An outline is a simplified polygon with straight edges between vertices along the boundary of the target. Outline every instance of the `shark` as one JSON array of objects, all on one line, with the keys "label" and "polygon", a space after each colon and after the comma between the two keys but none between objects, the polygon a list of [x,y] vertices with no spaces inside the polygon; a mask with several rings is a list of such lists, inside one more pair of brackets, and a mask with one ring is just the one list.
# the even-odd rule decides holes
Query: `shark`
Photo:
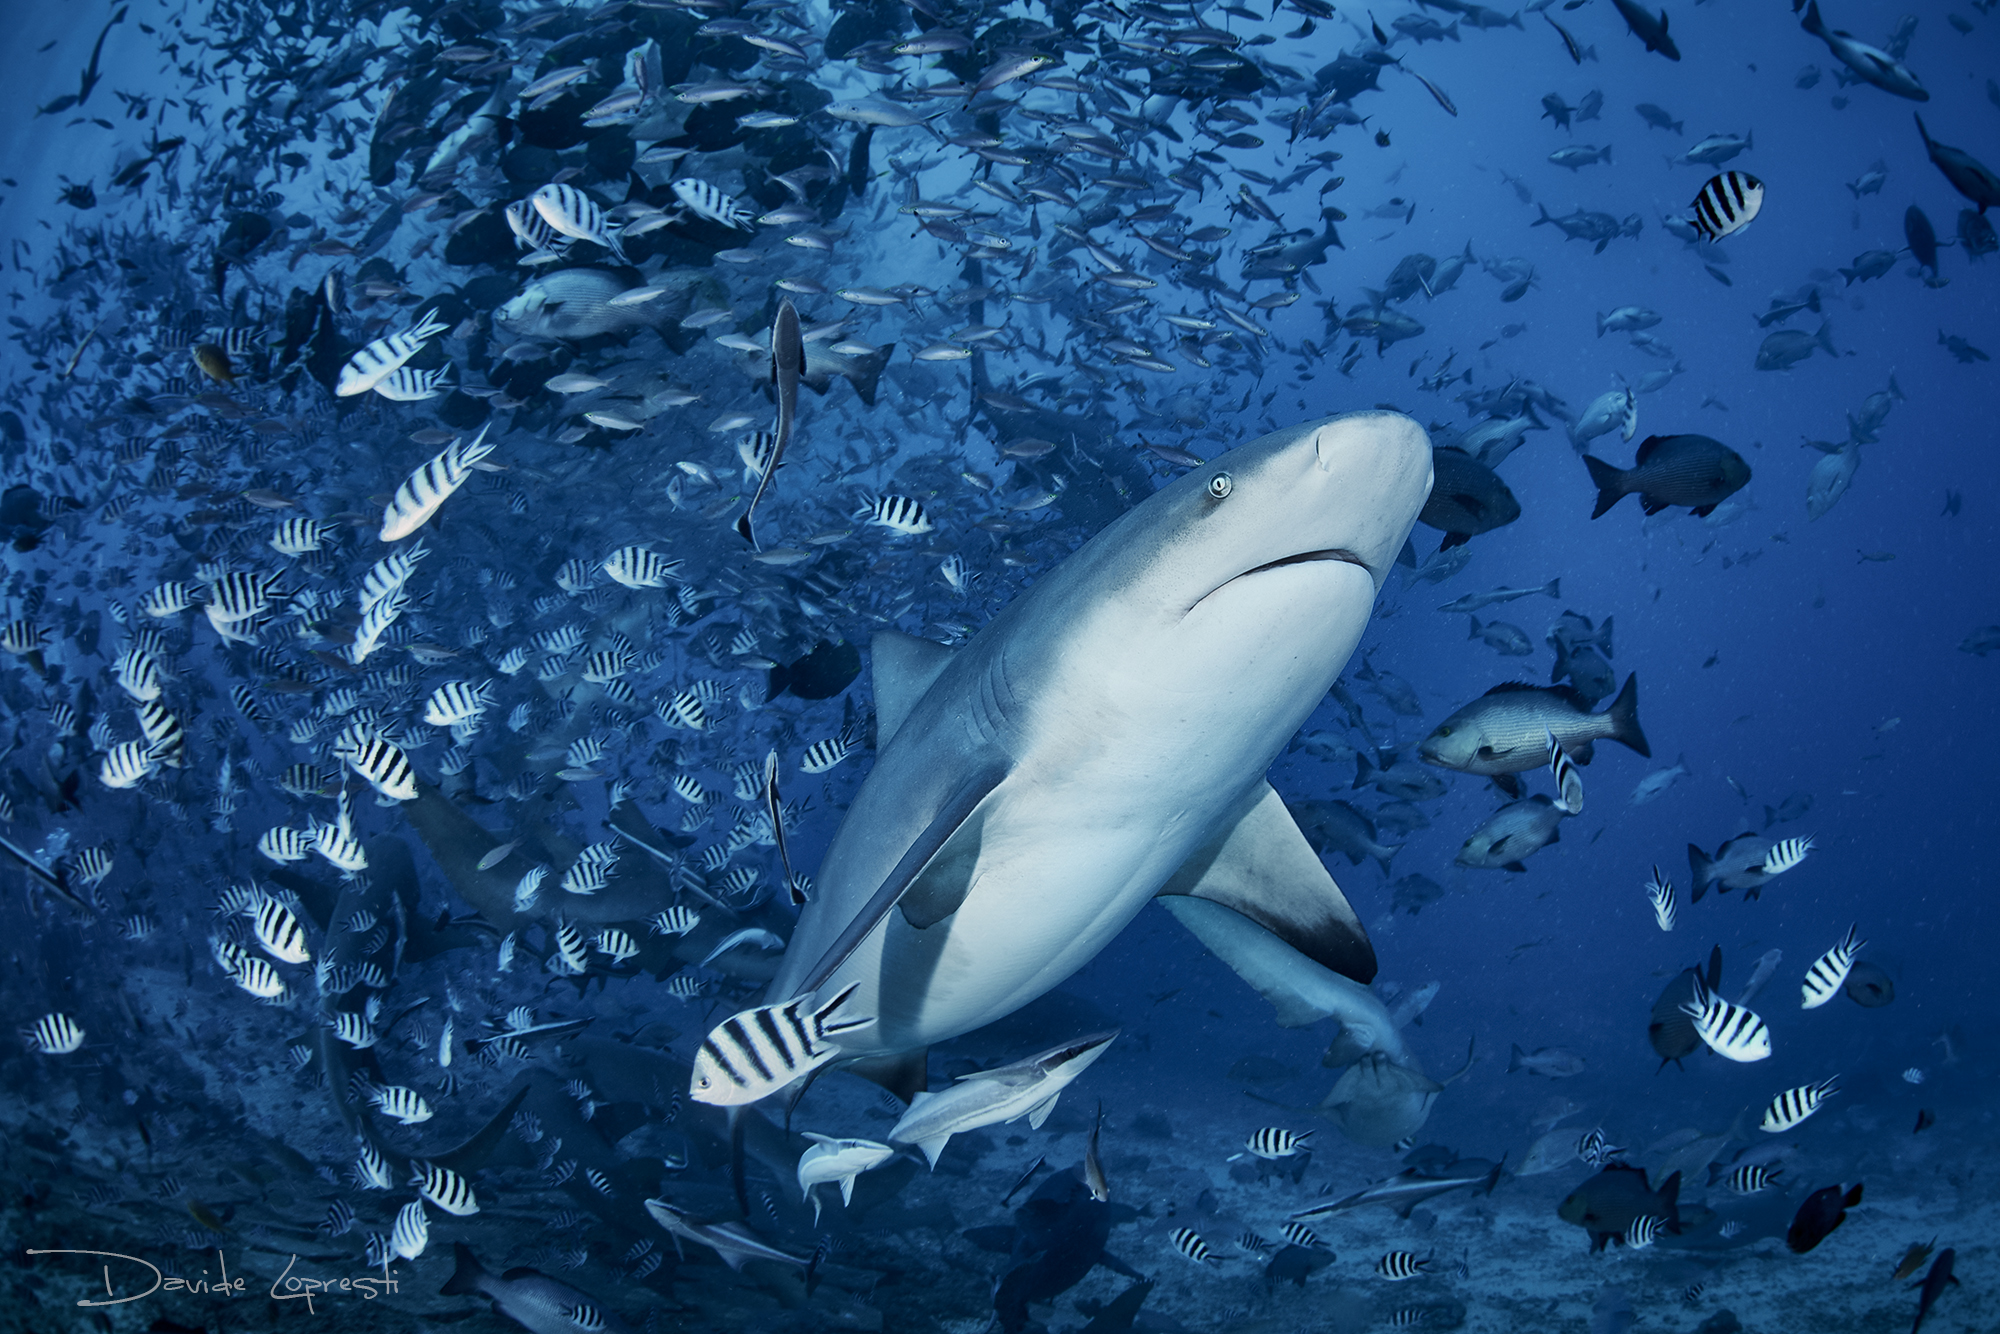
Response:
[{"label": "shark", "polygon": [[1328,970],[1365,985],[1378,966],[1364,927],[1265,777],[1267,768],[1336,681],[1367,627],[1375,599],[1430,492],[1433,458],[1425,430],[1401,413],[1366,410],[1283,428],[1215,457],[1124,512],[957,649],[889,631],[871,641],[879,755],[821,861],[818,896],[804,907],[765,997],[777,1001],[856,988],[845,1012],[867,1021],[839,1035],[839,1062],[907,1099],[922,1088],[928,1047],[1001,1018],[1052,989],[1093,957],[1157,895],[1192,896],[1234,910]]},{"label": "shark", "polygon": [[919,1092],[889,1135],[892,1142],[913,1144],[920,1148],[933,1168],[951,1137],[980,1127],[1028,1118],[1031,1128],[1039,1129],[1053,1110],[1062,1091],[1103,1054],[1118,1033],[1114,1030],[1087,1036],[1012,1063],[961,1077],[956,1083],[939,1092]]}]

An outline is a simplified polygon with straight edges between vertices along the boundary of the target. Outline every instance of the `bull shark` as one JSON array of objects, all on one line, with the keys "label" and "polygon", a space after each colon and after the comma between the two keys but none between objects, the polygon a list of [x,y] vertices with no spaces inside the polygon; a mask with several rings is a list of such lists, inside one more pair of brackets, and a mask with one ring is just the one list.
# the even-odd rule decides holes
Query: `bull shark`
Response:
[{"label": "bull shark", "polygon": [[841,1061],[905,1097],[922,1088],[927,1047],[1001,1018],[1056,986],[1089,960],[1157,894],[1195,897],[1231,908],[1325,968],[1363,984],[1376,973],[1374,951],[1358,918],[1267,781],[1264,771],[1336,681],[1364,631],[1376,596],[1430,492],[1433,458],[1424,429],[1402,414],[1368,410],[1269,433],[1185,474],[1115,520],[957,650],[889,631],[872,641],[879,755],[824,856],[817,898],[805,907],[766,996],[779,1001],[857,986],[846,1012],[869,1020],[839,1037]]}]

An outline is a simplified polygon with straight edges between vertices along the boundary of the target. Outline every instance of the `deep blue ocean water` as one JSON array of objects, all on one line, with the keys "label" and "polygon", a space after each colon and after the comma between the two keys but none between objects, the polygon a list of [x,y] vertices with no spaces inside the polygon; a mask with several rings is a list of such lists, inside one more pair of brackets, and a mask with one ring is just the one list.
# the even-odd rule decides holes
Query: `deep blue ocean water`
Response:
[{"label": "deep blue ocean water", "polygon": [[[1965,201],[1926,159],[1914,114],[1938,141],[2000,163],[1995,20],[1972,5],[1917,5],[1905,55],[1925,102],[1842,84],[1787,5],[1673,0],[1680,61],[1646,51],[1606,0],[1388,50],[1445,92],[1456,117],[1392,63],[1351,103],[1365,123],[1290,142],[1283,119],[1318,101],[1314,72],[1405,13],[1035,6],[847,21],[884,39],[959,26],[975,79],[1011,42],[1058,56],[1087,92],[1001,85],[984,124],[940,98],[942,136],[985,133],[1079,174],[1081,185],[1018,164],[981,165],[927,129],[879,128],[861,200],[840,180],[856,126],[821,113],[740,145],[700,139],[678,165],[641,172],[656,208],[683,174],[747,195],[761,211],[788,197],[763,173],[775,145],[822,141],[831,180],[812,183],[832,252],[785,245],[784,228],[676,222],[631,245],[647,282],[662,265],[705,268],[736,320],[695,331],[672,352],[649,330],[581,342],[542,367],[634,380],[650,370],[702,396],[558,443],[588,404],[510,378],[500,400],[344,398],[286,361],[287,308],[339,269],[338,360],[445,294],[485,285],[439,343],[451,384],[501,385],[494,306],[543,271],[518,260],[496,207],[534,190],[550,162],[609,207],[627,199],[627,172],[602,173],[585,146],[599,134],[680,144],[640,131],[678,107],[650,89],[647,119],[577,135],[556,159],[465,155],[450,198],[409,212],[363,255],[313,242],[358,243],[389,210],[426,188],[403,159],[386,186],[365,179],[384,98],[442,50],[498,46],[517,85],[580,60],[612,91],[627,49],[688,22],[734,17],[807,47],[806,60],[695,67],[688,81],[747,78],[730,110],[881,96],[952,72],[885,56],[899,74],[827,59],[822,7],[47,7],[15,14],[0,221],[9,252],[6,485],[32,487],[6,557],[6,616],[46,631],[45,655],[10,654],[2,835],[77,886],[84,849],[113,865],[76,904],[6,860],[5,1325],[20,1329],[510,1328],[478,1295],[440,1294],[462,1242],[493,1272],[528,1265],[589,1299],[535,1328],[984,1329],[995,1282],[1030,1254],[965,1234],[1017,1224],[999,1198],[1037,1155],[1066,1172],[1082,1162],[1096,1106],[1116,1217],[1106,1249],[1157,1283],[1133,1329],[1622,1329],[1614,1288],[1646,1329],[1901,1330],[1917,1298],[1886,1278],[1911,1241],[1955,1247],[1961,1285],[1938,1299],[1933,1331],[1990,1328],[1992,1283],[1993,363],[1955,358],[1946,335],[2000,355],[1999,254],[1976,259],[1954,240]],[[1162,910],[1150,906],[1053,995],[995,1029],[939,1046],[931,1086],[1101,1026],[1123,1034],[1042,1129],[994,1126],[947,1149],[934,1175],[902,1158],[816,1226],[770,1157],[752,1156],[747,1223],[801,1260],[835,1240],[811,1289],[792,1265],[754,1261],[741,1275],[690,1243],[681,1261],[638,1202],[661,1194],[722,1220],[738,1214],[720,1119],[651,1072],[684,1067],[708,1026],[760,998],[770,960],[713,971],[654,952],[584,986],[549,970],[549,917],[566,857],[518,924],[469,899],[438,819],[410,819],[348,775],[362,838],[401,840],[420,888],[395,926],[375,1069],[436,1109],[408,1130],[361,1106],[326,1054],[339,999],[288,966],[294,998],[266,1008],[211,961],[219,895],[273,881],[257,839],[333,818],[329,798],[288,796],[286,765],[343,770],[325,749],[345,724],[326,699],[343,685],[411,741],[411,762],[492,837],[546,839],[552,853],[607,837],[608,786],[625,782],[664,840],[687,807],[665,785],[685,771],[718,795],[690,862],[757,802],[731,797],[732,768],[780,752],[785,799],[809,801],[788,842],[810,876],[872,763],[867,670],[829,699],[770,693],[764,658],[784,662],[882,630],[963,639],[1150,488],[1183,472],[1146,443],[1209,458],[1261,434],[1341,412],[1393,408],[1445,443],[1482,416],[1458,395],[1544,386],[1573,416],[1622,382],[1674,369],[1638,396],[1634,443],[1699,432],[1738,451],[1754,473],[1710,518],[1590,514],[1594,488],[1557,412],[1499,467],[1522,517],[1470,541],[1471,558],[1440,583],[1399,565],[1342,680],[1362,725],[1331,699],[1301,728],[1345,747],[1339,759],[1281,745],[1269,778],[1288,802],[1384,803],[1356,782],[1353,749],[1406,758],[1442,719],[1496,684],[1548,682],[1546,632],[1563,610],[1615,621],[1616,679],[1636,673],[1650,758],[1600,742],[1582,811],[1520,874],[1456,867],[1462,840],[1506,799],[1479,776],[1419,803],[1392,867],[1325,859],[1402,992],[1438,982],[1410,1048],[1434,1079],[1475,1057],[1414,1138],[1515,1169],[1552,1123],[1599,1128],[1643,1168],[1679,1148],[1676,1131],[1736,1135],[1713,1158],[1776,1141],[1755,1128],[1773,1096],[1837,1074],[1841,1092],[1785,1142],[1785,1217],[1810,1189],[1866,1185],[1844,1229],[1802,1256],[1770,1234],[1596,1255],[1556,1205],[1592,1175],[1582,1162],[1440,1196],[1408,1220],[1378,1206],[1320,1230],[1339,1257],[1297,1288],[1262,1278],[1231,1237],[1275,1237],[1287,1213],[1399,1172],[1398,1149],[1351,1144],[1314,1108],[1337,1073],[1320,1066],[1333,1025],[1293,1029]],[[463,1159],[483,1211],[429,1214],[429,1246],[367,1303],[159,1293],[87,1311],[99,1277],[82,1256],[128,1255],[116,1295],[223,1264],[268,1288],[296,1255],[323,1276],[369,1271],[367,1243],[416,1194],[350,1180],[357,1126],[401,1162],[463,1146],[521,1086],[559,1108],[572,1079],[596,1085],[606,1122],[578,1120],[608,1195],[517,1129]],[[896,345],[871,408],[847,384],[803,395],[798,437],[759,517],[766,544],[797,551],[795,565],[757,565],[733,531],[740,428],[709,424],[769,400],[712,337],[768,328],[774,279],[919,286],[906,306],[795,293],[806,319]],[[221,645],[199,608],[167,619],[164,701],[185,729],[187,765],[114,791],[100,780],[104,743],[138,736],[112,671],[141,599],[200,565],[283,572],[325,602],[278,609],[257,647]],[[427,529],[418,600],[379,659],[344,672],[336,604],[383,553],[374,511],[448,436],[487,412],[503,473],[475,474]],[[564,689],[493,665],[564,620],[635,639],[634,702],[592,778],[564,781]],[[1645,1027],[1655,998],[1720,945],[1733,999],[1762,955],[1782,953],[1754,1007],[1771,1021],[1774,1055],[1752,1065],[1705,1053],[1661,1071]],[[1687,847],[1765,831],[1767,806],[1811,798],[1769,835],[1813,837],[1805,862],[1764,890],[1689,899]],[[1381,352],[1338,328],[1406,255],[1474,252],[1454,290],[1392,303],[1425,327]],[[674,590],[569,597],[557,567],[647,542],[685,563],[692,620],[665,611]],[[464,747],[475,800],[439,771],[449,738],[414,745],[423,698],[448,679],[495,680],[500,703]],[[1276,230],[1227,201],[1249,189],[1289,231],[1345,210],[1343,245],[1292,278],[1242,276],[1245,252]],[[1804,970],[1854,922],[1895,999],[1798,1008]],[[1669,233],[1720,168],[1754,173],[1768,192],[1756,223],[1710,250]],[[848,1075],[814,1085],[793,1126],[882,1140],[901,1108]],[[1824,517],[1808,516],[1807,478],[1872,393],[1898,391],[1848,488]],[[534,1006],[542,1020],[591,1017],[589,1049],[554,1043],[487,1065],[462,1042]],[[1224,47],[1143,37],[1200,24],[1277,40],[1237,49],[1263,87],[1233,97],[1188,64]],[[1160,316],[1301,295],[1192,361]],[[1493,587],[1561,586],[1477,614],[1522,627],[1528,656],[1490,649],[1437,605]],[[1315,1130],[1313,1161],[1296,1182],[1225,1161],[1266,1125]],[[1878,280],[1844,281],[1864,251],[1905,250],[1905,210],[1921,208],[1942,239],[1937,286],[1907,254]],[[267,329],[269,347],[232,386],[202,380],[187,343]],[[1161,108],[1170,138],[1119,124],[1156,103],[1095,101],[1102,74],[1209,92]],[[1101,1266],[1029,1318],[1071,1330],[1133,1280]],[[783,880],[761,843],[731,863],[758,871],[740,922],[789,933]],[[912,233],[914,192],[1010,238],[966,269],[973,240]],[[1087,230],[1156,283],[1140,313],[1102,314],[1129,294],[1058,227]],[[855,506],[884,492],[918,497],[936,525],[915,539],[856,522]],[[266,544],[269,528],[303,514],[339,525],[325,554],[295,565]],[[1601,250],[1531,223],[1582,208],[1644,223]],[[706,733],[669,730],[652,709],[698,680],[720,687]],[[1824,321],[1837,354],[1755,369],[1760,343]],[[228,268],[217,299],[214,252],[230,219],[255,214],[279,234]],[[1134,229],[1160,238],[1226,225],[1209,266],[1151,255]],[[1881,46],[1900,7],[1842,5],[1829,24]],[[1133,155],[1055,152],[1064,116],[1100,126]],[[855,721],[857,748],[824,778],[799,773],[801,753]],[[1020,464],[996,451],[1062,415],[1078,438]],[[1596,319],[1621,305],[1658,313],[1656,356]],[[911,361],[971,322],[1005,326],[964,360]],[[1723,167],[1666,163],[1701,136],[1753,135]],[[1759,329],[1771,294],[1816,284],[1823,309]],[[80,1051],[38,1052],[28,1030],[50,1013],[81,1023]],[[1662,934],[1641,889],[1654,865],[1676,883],[1679,920]],[[358,77],[293,105],[301,72],[352,56]],[[1568,1051],[1581,1073],[1507,1073],[1509,1049]],[[1268,142],[1212,149],[1201,193],[1165,177],[1242,128]],[[1420,873],[1443,889],[1416,914],[1394,912],[1395,878]],[[1056,187],[1034,210],[973,188],[974,178]],[[1604,105],[1566,131],[1542,116],[1543,94]],[[1572,173],[1546,160],[1562,146],[1611,144],[1615,157]],[[1413,686],[1422,716],[1398,715],[1362,663]],[[1382,1254],[1436,1255],[1410,1285],[1378,1278]],[[491,248],[466,264],[447,238],[476,211]],[[1169,1239],[1192,1225],[1226,1258],[1190,1266]],[[1516,302],[1481,265],[1516,261],[1534,282]],[[113,182],[170,137],[185,140],[131,189]],[[1047,416],[997,410],[977,389],[1033,396]],[[452,93],[425,104],[419,138],[452,125]],[[1142,368],[1104,349],[1138,339],[1168,367]],[[959,596],[938,575],[956,555],[979,578]],[[1686,764],[1656,799],[1634,804],[1648,773]],[[1623,466],[1633,448],[1614,429],[1589,450]],[[1632,108],[1665,106],[1686,134],[1650,129]],[[448,1012],[460,1050],[447,1070],[435,1056]],[[335,896],[325,861],[288,868]],[[1335,149],[1303,185],[1266,184]],[[241,498],[267,488],[293,503],[268,511]],[[670,978],[705,980],[693,1002],[669,994]]]}]

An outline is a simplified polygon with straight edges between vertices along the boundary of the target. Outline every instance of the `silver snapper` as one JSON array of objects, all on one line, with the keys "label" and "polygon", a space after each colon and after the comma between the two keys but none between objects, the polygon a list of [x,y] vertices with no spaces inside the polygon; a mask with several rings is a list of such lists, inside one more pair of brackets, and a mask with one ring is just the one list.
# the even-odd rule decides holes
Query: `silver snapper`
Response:
[{"label": "silver snapper", "polygon": [[1428,764],[1480,775],[1503,775],[1537,768],[1547,762],[1546,729],[1580,765],[1591,763],[1596,739],[1614,740],[1650,758],[1650,749],[1638,719],[1636,674],[1629,677],[1616,699],[1603,713],[1591,713],[1576,691],[1562,687],[1539,687],[1518,683],[1503,683],[1452,714],[1419,745],[1420,756]]},{"label": "silver snapper", "polygon": [[1545,795],[1537,794],[1523,800],[1510,803],[1489,817],[1464,843],[1455,859],[1458,864],[1476,869],[1501,869],[1518,872],[1526,870],[1523,859],[1544,847],[1559,840],[1559,826],[1567,814]]}]

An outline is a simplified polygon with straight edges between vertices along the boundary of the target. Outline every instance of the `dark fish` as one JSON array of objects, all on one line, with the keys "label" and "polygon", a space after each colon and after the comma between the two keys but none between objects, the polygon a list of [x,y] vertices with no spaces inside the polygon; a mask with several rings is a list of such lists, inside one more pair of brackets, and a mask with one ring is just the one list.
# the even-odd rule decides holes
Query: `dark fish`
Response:
[{"label": "dark fish", "polygon": [[1936,1124],[1936,1115],[1929,1109],[1920,1109],[1917,1118],[1913,1133],[1920,1133]]},{"label": "dark fish", "polygon": [[1930,159],[1945,176],[1948,182],[1974,205],[1982,215],[1990,207],[2000,203],[2000,176],[1963,150],[1936,142],[1929,135],[1919,114],[1915,119]]},{"label": "dark fish", "polygon": [[1863,1185],[1859,1183],[1845,1193],[1839,1185],[1826,1187],[1812,1193],[1799,1208],[1787,1232],[1786,1244],[1794,1253],[1803,1254],[1810,1252],[1845,1221],[1847,1209],[1858,1205],[1862,1201]]},{"label": "dark fish", "polygon": [[1710,437],[1693,434],[1650,437],[1639,446],[1633,469],[1620,469],[1588,454],[1584,460],[1598,492],[1592,519],[1603,516],[1627,494],[1639,493],[1644,511],[1648,516],[1675,505],[1690,506],[1695,516],[1705,516],[1750,481],[1751,469],[1738,453]]},{"label": "dark fish", "polygon": [[1934,1252],[1936,1240],[1935,1236],[1930,1243],[1912,1243],[1892,1273],[1892,1281],[1900,1281],[1910,1278]]},{"label": "dark fish", "polygon": [[1938,242],[1935,229],[1920,207],[1913,204],[1906,210],[1904,225],[1906,241],[1911,253],[1921,268],[1929,270],[1928,283],[1933,286],[1938,285]]},{"label": "dark fish", "polygon": [[1963,208],[1958,216],[1957,232],[1960,244],[1968,259],[1976,260],[2000,250],[2000,235],[1996,235],[1993,225],[1981,212]]},{"label": "dark fish", "polygon": [[1682,55],[1668,33],[1668,16],[1663,8],[1657,18],[1633,0],[1613,0],[1614,5],[1627,23],[1630,31],[1642,41],[1646,50],[1658,52],[1670,60],[1679,61]]},{"label": "dark fish", "polygon": [[1661,1059],[1660,1070],[1670,1061],[1678,1064],[1703,1046],[1692,1019],[1682,1007],[1693,1001],[1698,989],[1703,988],[1713,994],[1721,987],[1722,959],[1720,945],[1712,947],[1705,978],[1702,970],[1694,967],[1687,968],[1671,982],[1654,1003],[1648,1028],[1648,1039]]},{"label": "dark fish", "polygon": [[1419,516],[1419,522],[1445,532],[1440,551],[1465,543],[1468,539],[1514,522],[1522,512],[1518,501],[1497,474],[1463,451],[1446,446],[1433,450],[1434,480],[1431,494]]},{"label": "dark fish", "polygon": [[1679,1234],[1681,1227],[1677,1198],[1681,1180],[1679,1171],[1670,1175],[1657,1191],[1650,1188],[1645,1170],[1613,1163],[1582,1184],[1558,1206],[1558,1217],[1588,1230],[1593,1253],[1612,1243],[1622,1244],[1633,1222],[1642,1216],[1662,1219],[1668,1233]]},{"label": "dark fish", "polygon": [[1866,961],[1858,961],[1849,973],[1844,989],[1849,998],[1867,1008],[1881,1008],[1893,1002],[1895,995],[1894,985],[1886,972],[1877,965]]},{"label": "dark fish", "polygon": [[1955,1249],[1947,1248],[1938,1254],[1929,1272],[1920,1284],[1921,1292],[1918,1309],[1912,1327],[1911,1334],[1917,1334],[1936,1300],[1948,1286],[1958,1286],[1960,1281],[1954,1276]]}]

